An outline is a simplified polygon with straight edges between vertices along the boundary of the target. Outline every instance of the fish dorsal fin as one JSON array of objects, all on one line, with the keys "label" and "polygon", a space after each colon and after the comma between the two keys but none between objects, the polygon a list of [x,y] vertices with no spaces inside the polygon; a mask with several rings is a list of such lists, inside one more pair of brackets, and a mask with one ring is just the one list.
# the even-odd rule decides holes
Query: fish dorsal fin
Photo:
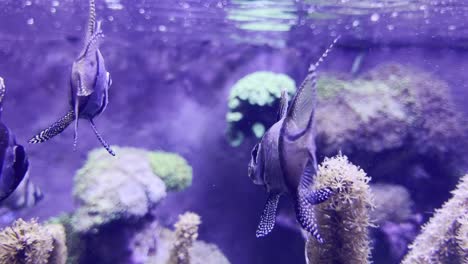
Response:
[{"label": "fish dorsal fin", "polygon": [[277,120],[280,120],[286,116],[288,107],[288,98],[287,91],[283,89],[281,93],[280,106],[278,114]]},{"label": "fish dorsal fin", "polygon": [[316,84],[317,78],[316,69],[329,53],[339,38],[338,36],[321,56],[316,63],[311,65],[308,70],[308,74],[297,91],[288,110],[287,117],[287,124],[286,131],[290,137],[299,137],[305,134],[312,126],[317,100],[317,91]]},{"label": "fish dorsal fin", "polygon": [[89,13],[88,24],[85,39],[85,43],[88,42],[92,35],[95,33],[96,29],[96,15],[95,0],[90,0],[89,3]]},{"label": "fish dorsal fin", "polygon": [[85,45],[79,56],[75,61],[79,63],[81,61],[89,59],[94,59],[96,51],[98,50],[101,42],[104,36],[104,35],[101,28],[101,23],[100,21],[96,24],[98,25],[94,34],[90,36],[90,37],[85,44]]}]

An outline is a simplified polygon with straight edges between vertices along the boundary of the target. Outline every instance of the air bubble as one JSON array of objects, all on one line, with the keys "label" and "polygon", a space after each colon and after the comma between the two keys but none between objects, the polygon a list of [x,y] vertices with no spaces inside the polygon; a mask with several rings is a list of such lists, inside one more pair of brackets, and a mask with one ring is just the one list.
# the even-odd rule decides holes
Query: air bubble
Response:
[{"label": "air bubble", "polygon": [[376,13],[375,13],[371,15],[370,19],[372,22],[376,22],[380,19],[380,15]]}]

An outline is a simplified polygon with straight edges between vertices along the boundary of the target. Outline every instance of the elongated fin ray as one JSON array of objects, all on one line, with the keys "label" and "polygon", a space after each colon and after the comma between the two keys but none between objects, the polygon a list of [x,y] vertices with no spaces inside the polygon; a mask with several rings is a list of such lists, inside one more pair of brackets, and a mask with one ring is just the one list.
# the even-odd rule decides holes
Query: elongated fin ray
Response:
[{"label": "elongated fin ray", "polygon": [[89,3],[89,12],[88,25],[85,40],[85,42],[89,42],[88,41],[95,32],[96,28],[96,15],[95,0],[90,0]]},{"label": "elongated fin ray", "polygon": [[65,130],[75,119],[75,114],[74,110],[70,110],[66,115],[61,118],[49,127],[45,129],[29,140],[29,143],[35,144],[44,142],[59,134]]},{"label": "elongated fin ray", "polygon": [[315,68],[318,68],[319,66],[324,60],[328,55],[331,50],[332,50],[334,46],[341,37],[341,35],[340,35],[338,36],[337,36],[325,51],[317,61],[314,65]]},{"label": "elongated fin ray", "polygon": [[287,92],[286,90],[282,90],[281,95],[280,106],[278,114],[277,120],[279,120],[285,117],[287,112],[288,106],[288,97]]},{"label": "elongated fin ray", "polygon": [[93,120],[91,119],[90,118],[90,123],[93,130],[98,139],[104,148],[113,156],[117,155],[114,152],[109,145],[102,137],[98,131],[95,125]]},{"label": "elongated fin ray", "polygon": [[326,187],[318,190],[309,191],[309,192],[306,196],[307,201],[312,205],[314,205],[322,203],[326,201],[335,193],[330,187]]},{"label": "elongated fin ray", "polygon": [[296,216],[299,223],[302,227],[304,229],[313,235],[319,243],[323,243],[324,241],[321,236],[319,232],[316,219],[315,214],[312,207],[306,199],[304,194],[300,191],[298,194],[296,205]]},{"label": "elongated fin ray", "polygon": [[292,122],[295,124],[288,124],[286,131],[289,137],[293,140],[300,137],[309,131],[312,126],[317,100],[317,90],[316,86],[317,78],[316,69],[332,49],[336,42],[338,41],[339,37],[337,37],[322,55],[317,62],[309,67],[307,76],[306,77],[297,91],[293,99],[287,115],[288,122]]},{"label": "elongated fin ray", "polygon": [[276,214],[277,209],[280,196],[280,194],[270,194],[265,205],[263,212],[260,219],[260,222],[257,228],[256,233],[256,238],[265,236],[271,232],[275,226]]}]

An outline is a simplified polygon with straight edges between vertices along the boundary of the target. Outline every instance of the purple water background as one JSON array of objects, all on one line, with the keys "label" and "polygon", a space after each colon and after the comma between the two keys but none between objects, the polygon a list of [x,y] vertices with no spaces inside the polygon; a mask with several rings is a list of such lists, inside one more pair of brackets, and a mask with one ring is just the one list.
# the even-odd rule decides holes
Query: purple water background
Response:
[{"label": "purple water background", "polygon": [[[139,5],[144,5],[146,1],[121,1],[126,10],[115,11],[98,2],[98,16],[105,17],[104,28],[107,38],[101,49],[113,79],[108,108],[96,121],[98,128],[110,144],[176,152],[187,158],[194,170],[193,185],[184,192],[170,194],[160,207],[162,222],[172,224],[179,213],[189,210],[199,213],[203,221],[199,238],[217,244],[233,263],[304,263],[303,241],[299,234],[280,227],[265,239],[256,239],[254,233],[266,197],[262,189],[253,185],[245,173],[252,141],[231,149],[224,136],[226,127],[225,118],[229,88],[236,80],[253,71],[264,70],[287,73],[299,83],[304,77],[308,64],[314,61],[333,38],[323,27],[312,29],[308,26],[294,25],[290,32],[281,34],[282,46],[244,42],[238,43],[232,39],[233,34],[247,39],[257,33],[240,31],[225,19],[227,2],[222,2],[219,9],[216,1],[189,1],[192,12],[164,5],[164,1],[152,9],[151,19],[142,18]],[[46,195],[44,200],[36,207],[20,213],[22,217],[38,217],[42,220],[75,209],[72,195],[73,175],[83,164],[88,151],[100,146],[89,126],[82,120],[78,152],[72,152],[72,130],[68,129],[63,134],[46,144],[30,145],[25,143],[33,134],[56,119],[68,109],[68,81],[71,63],[79,50],[82,27],[86,19],[86,2],[63,1],[52,16],[49,12],[54,3],[25,5],[25,1],[4,1],[0,13],[0,76],[5,78],[8,91],[2,120],[15,132],[19,141],[26,144],[32,166],[32,178]],[[467,114],[466,102],[468,87],[468,53],[462,41],[464,37],[449,32],[443,27],[433,32],[434,28],[423,28],[418,20],[400,33],[381,33],[386,24],[367,25],[362,34],[348,33],[343,27],[351,18],[344,18],[340,24],[333,24],[333,34],[339,32],[344,35],[338,46],[321,67],[320,71],[349,72],[356,57],[365,54],[359,73],[385,62],[397,62],[418,67],[449,83],[458,106]],[[184,11],[192,14],[191,27],[179,27],[179,17],[184,24]],[[163,23],[171,14],[176,17],[173,27]],[[421,38],[412,35],[412,26],[421,28]],[[282,206],[290,206],[288,199],[283,199]],[[35,20],[32,26],[27,22],[32,16]],[[159,31],[162,24],[166,25],[166,31]],[[435,203],[442,204],[442,199]]]}]

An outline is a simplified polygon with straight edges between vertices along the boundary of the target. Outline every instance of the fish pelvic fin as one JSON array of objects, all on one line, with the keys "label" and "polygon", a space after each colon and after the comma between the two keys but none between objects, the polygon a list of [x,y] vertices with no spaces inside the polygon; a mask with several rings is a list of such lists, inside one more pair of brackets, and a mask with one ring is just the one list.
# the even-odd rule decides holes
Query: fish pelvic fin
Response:
[{"label": "fish pelvic fin", "polygon": [[6,92],[6,88],[4,82],[4,80],[1,76],[0,79],[0,111],[2,110],[3,100]]},{"label": "fish pelvic fin", "polygon": [[[319,66],[324,60],[328,55],[338,41],[341,37],[341,35],[338,35],[329,46],[323,53],[321,56],[314,65],[311,65],[311,69],[313,66],[313,70],[314,70],[319,67]],[[310,72],[310,67],[309,70]]]},{"label": "fish pelvic fin", "polygon": [[54,123],[53,124],[36,135],[29,140],[29,143],[33,144],[42,143],[50,139],[64,131],[75,119],[75,114],[74,110],[70,110],[67,114]]},{"label": "fish pelvic fin", "polygon": [[322,203],[326,201],[332,196],[335,194],[335,190],[334,192],[333,189],[329,187],[328,187],[320,189],[311,191],[310,191],[306,194],[306,198],[308,202],[312,205],[316,205]]},{"label": "fish pelvic fin", "polygon": [[324,241],[319,232],[316,218],[315,213],[311,205],[307,200],[304,191],[299,191],[297,197],[296,206],[296,216],[297,220],[303,229],[304,229],[313,235],[318,242],[322,244]]},{"label": "fish pelvic fin", "polygon": [[115,156],[116,156],[115,152],[111,149],[110,145],[106,142],[98,131],[95,125],[93,120],[91,119],[90,118],[90,123],[93,130],[99,141],[103,147],[107,150],[110,155]]},{"label": "fish pelvic fin", "polygon": [[278,204],[281,194],[277,193],[275,194],[270,194],[267,200],[263,211],[260,220],[259,224],[256,231],[256,236],[257,238],[266,236],[268,234],[272,231],[275,225],[276,215]]}]

